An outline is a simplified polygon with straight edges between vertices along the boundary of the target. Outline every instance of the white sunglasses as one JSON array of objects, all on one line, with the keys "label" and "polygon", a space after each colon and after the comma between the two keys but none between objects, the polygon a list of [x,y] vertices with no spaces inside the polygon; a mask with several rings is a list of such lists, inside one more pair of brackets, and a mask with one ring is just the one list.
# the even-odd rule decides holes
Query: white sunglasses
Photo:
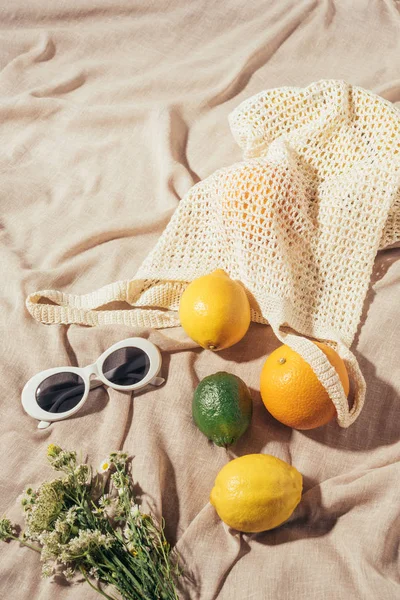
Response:
[{"label": "white sunglasses", "polygon": [[[90,390],[105,385],[117,390],[126,391],[141,389],[149,384],[157,386],[163,383],[164,379],[157,376],[161,367],[161,355],[159,349],[150,341],[140,338],[129,338],[113,345],[100,356],[95,363],[83,368],[77,367],[56,367],[41,372],[32,377],[24,387],[21,398],[24,409],[31,416],[39,421],[38,429],[45,429],[54,421],[65,419],[78,412],[86,401]],[[91,380],[92,375],[96,377]]]}]

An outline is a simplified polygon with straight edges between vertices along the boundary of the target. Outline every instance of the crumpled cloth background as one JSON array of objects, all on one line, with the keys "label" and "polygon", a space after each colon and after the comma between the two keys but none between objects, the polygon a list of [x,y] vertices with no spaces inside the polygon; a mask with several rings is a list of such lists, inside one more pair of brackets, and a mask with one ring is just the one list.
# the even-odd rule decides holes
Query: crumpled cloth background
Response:
[{"label": "crumpled cloth background", "polygon": [[[16,498],[28,484],[36,485],[49,474],[44,453],[49,442],[81,451],[97,464],[110,451],[123,447],[134,456],[134,477],[143,491],[143,504],[166,517],[168,541],[176,543],[191,577],[182,585],[181,598],[196,599],[310,600],[395,599],[400,595],[399,556],[400,514],[398,495],[400,444],[399,286],[400,278],[400,249],[391,249],[378,254],[361,325],[353,347],[367,382],[367,400],[360,418],[346,431],[334,423],[312,432],[295,432],[272,420],[260,402],[258,376],[266,356],[280,344],[268,326],[254,325],[238,345],[217,355],[198,349],[179,328],[159,332],[125,327],[42,326],[25,311],[25,296],[37,289],[54,288],[81,294],[116,280],[131,278],[158,238],[185,192],[197,181],[241,158],[230,132],[226,115],[243,99],[264,89],[283,85],[303,86],[322,78],[338,78],[368,88],[394,102],[400,102],[400,3],[392,0],[346,1],[216,2],[158,2],[82,0],[78,3],[16,0],[0,8],[0,192],[2,229],[0,234],[2,355],[1,360],[0,513],[23,522]],[[135,396],[101,388],[94,390],[81,413],[42,432],[22,409],[19,397],[25,381],[38,371],[55,366],[91,364],[113,342],[134,335],[146,336],[161,347],[166,385]],[[234,535],[220,522],[207,499],[216,474],[229,458],[253,452],[268,452],[294,464],[305,476],[305,495],[291,522],[274,531],[251,536]],[[252,390],[255,408],[252,426],[230,453],[210,445],[191,422],[192,392],[200,379],[221,369],[240,375]],[[38,555],[15,544],[0,546],[0,596],[20,600],[88,600],[98,596],[85,584],[41,581]]]}]

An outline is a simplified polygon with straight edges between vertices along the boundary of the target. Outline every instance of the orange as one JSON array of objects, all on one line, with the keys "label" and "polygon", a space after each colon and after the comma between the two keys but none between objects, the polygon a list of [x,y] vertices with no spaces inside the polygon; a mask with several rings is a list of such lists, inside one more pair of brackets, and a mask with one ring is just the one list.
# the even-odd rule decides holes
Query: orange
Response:
[{"label": "orange", "polygon": [[[286,345],[282,345],[269,356],[262,369],[260,383],[260,391],[262,399],[268,411],[279,421],[286,425],[296,429],[306,430],[315,428],[326,424],[336,416],[336,410],[325,389],[307,362],[296,352]],[[334,349],[323,343],[315,342],[327,357],[332,366],[336,369],[346,395],[349,393],[349,378],[344,362]]]}]

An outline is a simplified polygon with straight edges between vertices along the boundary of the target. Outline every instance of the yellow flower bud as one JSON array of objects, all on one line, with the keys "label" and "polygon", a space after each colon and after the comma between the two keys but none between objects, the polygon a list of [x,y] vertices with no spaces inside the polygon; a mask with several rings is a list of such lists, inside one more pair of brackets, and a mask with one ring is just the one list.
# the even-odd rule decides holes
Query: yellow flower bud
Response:
[{"label": "yellow flower bud", "polygon": [[58,445],[53,444],[49,444],[47,450],[47,456],[50,457],[55,457],[59,455],[62,450]]}]

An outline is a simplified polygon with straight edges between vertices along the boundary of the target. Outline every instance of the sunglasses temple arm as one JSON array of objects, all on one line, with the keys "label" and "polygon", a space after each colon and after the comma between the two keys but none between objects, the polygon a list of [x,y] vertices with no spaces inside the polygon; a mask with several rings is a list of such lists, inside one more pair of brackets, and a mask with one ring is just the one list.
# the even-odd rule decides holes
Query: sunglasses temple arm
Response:
[{"label": "sunglasses temple arm", "polygon": [[[154,377],[149,383],[149,385],[157,386],[161,386],[165,381],[165,379],[161,377]],[[94,379],[92,379],[90,383],[90,388],[91,390],[104,385],[104,383],[98,380]],[[110,372],[106,372],[105,377],[110,376]]]},{"label": "sunglasses temple arm", "polygon": [[[51,424],[51,421],[45,421],[43,420],[38,423],[38,429],[44,429],[48,428]],[[101,386],[104,385],[101,381],[97,380],[91,380],[90,383],[90,389],[93,389]],[[66,399],[65,394],[62,400],[63,401]],[[58,402],[57,407],[59,404]]]},{"label": "sunglasses temple arm", "polygon": [[79,393],[82,393],[83,398],[83,393],[85,389],[84,385],[79,384],[59,395],[55,403],[51,407],[51,409],[47,412],[52,413],[57,413],[60,406],[64,402],[70,398],[75,396]]},{"label": "sunglasses temple arm", "polygon": [[[165,378],[155,376],[149,383],[149,385],[157,386],[161,386],[165,381]],[[111,379],[119,369],[119,367],[116,367],[104,373],[106,379]],[[90,389],[93,389],[102,385],[105,385],[102,383],[95,379],[91,381]]]},{"label": "sunglasses temple arm", "polygon": [[[161,386],[165,381],[165,379],[161,377],[154,377],[149,383],[149,385],[157,386]],[[92,379],[90,382],[90,389],[94,389],[98,387],[100,387],[104,385],[100,380]],[[51,425],[51,422],[45,421],[40,421],[38,425],[38,429],[45,429]]]}]

